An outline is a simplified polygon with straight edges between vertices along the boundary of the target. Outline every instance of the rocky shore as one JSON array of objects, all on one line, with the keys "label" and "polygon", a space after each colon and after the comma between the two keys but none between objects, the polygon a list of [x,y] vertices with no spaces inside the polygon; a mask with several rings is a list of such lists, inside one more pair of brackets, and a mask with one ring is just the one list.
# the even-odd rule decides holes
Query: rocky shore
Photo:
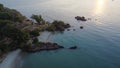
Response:
[{"label": "rocky shore", "polygon": [[47,43],[43,43],[36,45],[34,45],[30,48],[25,51],[28,52],[33,52],[44,51],[47,50],[45,51],[51,50],[55,50],[65,48],[62,46],[57,44],[57,43],[45,42]]},{"label": "rocky shore", "polygon": [[2,63],[2,62],[6,57],[8,54],[9,53],[6,53],[1,56],[0,57],[0,63]]}]

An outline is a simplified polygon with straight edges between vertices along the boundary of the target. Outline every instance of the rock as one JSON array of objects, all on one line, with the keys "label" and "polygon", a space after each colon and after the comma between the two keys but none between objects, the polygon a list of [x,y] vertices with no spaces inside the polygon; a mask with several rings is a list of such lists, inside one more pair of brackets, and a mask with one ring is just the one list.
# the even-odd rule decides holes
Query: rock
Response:
[{"label": "rock", "polygon": [[53,45],[59,45],[57,43],[53,43]]},{"label": "rock", "polygon": [[80,29],[83,29],[83,26],[80,26]]},{"label": "rock", "polygon": [[72,30],[75,31],[75,29]]},{"label": "rock", "polygon": [[59,46],[59,48],[65,48],[63,46]]},{"label": "rock", "polygon": [[63,27],[66,28],[70,28],[71,27],[70,24],[67,24]]},{"label": "rock", "polygon": [[35,46],[37,45],[33,46],[31,47],[33,48],[28,49],[27,52],[36,52],[46,50],[46,51],[51,50],[55,50],[64,48],[64,47],[59,45],[56,43],[47,42],[43,44],[42,42],[42,46],[40,43],[40,46]]},{"label": "rock", "polygon": [[87,18],[86,20],[84,16],[80,17],[81,16],[76,16],[75,18],[76,20],[87,21]]},{"label": "rock", "polygon": [[62,26],[58,26],[56,27],[58,31],[64,31],[66,29]]},{"label": "rock", "polygon": [[70,29],[67,29],[67,31],[70,31]]},{"label": "rock", "polygon": [[27,19],[24,21],[32,21],[28,19]]},{"label": "rock", "polygon": [[73,46],[68,49],[77,49],[77,46]]}]

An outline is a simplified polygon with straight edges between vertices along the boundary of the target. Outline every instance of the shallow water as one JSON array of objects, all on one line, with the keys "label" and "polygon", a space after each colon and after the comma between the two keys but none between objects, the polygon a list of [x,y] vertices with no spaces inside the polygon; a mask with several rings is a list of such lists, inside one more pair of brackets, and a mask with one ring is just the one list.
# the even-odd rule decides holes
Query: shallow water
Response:
[{"label": "shallow water", "polygon": [[[2,3],[6,5],[7,7],[14,8],[22,12],[22,14],[27,15],[25,16],[29,17],[33,14],[40,14],[48,21],[52,21],[56,19],[61,20],[62,20],[69,23],[73,26],[70,31],[66,31],[63,33],[57,33],[53,34],[46,32],[42,33],[40,37],[39,36],[40,41],[48,41],[55,42],[61,45],[65,46],[66,49],[59,50],[55,51],[51,51],[47,52],[47,51],[30,54],[26,56],[23,60],[23,63],[19,63],[21,64],[20,68],[120,68],[120,26],[120,11],[120,0],[73,0],[33,0],[0,0],[0,3]],[[86,22],[77,21],[73,18],[78,15],[83,16],[85,16],[87,18],[91,18],[91,20],[89,20]],[[78,46],[78,49],[76,50],[70,50],[66,48],[68,48],[74,45]],[[84,29],[79,29],[80,26],[84,26]],[[77,29],[75,31],[71,30],[73,29]]]}]

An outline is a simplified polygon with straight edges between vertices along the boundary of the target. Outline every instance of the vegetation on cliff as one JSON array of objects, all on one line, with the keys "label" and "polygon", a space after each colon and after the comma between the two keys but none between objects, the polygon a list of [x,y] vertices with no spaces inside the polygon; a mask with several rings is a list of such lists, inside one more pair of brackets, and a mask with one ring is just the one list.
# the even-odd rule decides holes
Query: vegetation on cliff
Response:
[{"label": "vegetation on cliff", "polygon": [[0,4],[0,55],[1,55],[12,50],[18,49],[19,48],[23,50],[24,51],[31,51],[48,50],[52,50],[61,48],[65,48],[55,43],[38,42],[40,41],[36,38],[40,35],[40,31],[51,31],[49,32],[58,31],[64,31],[65,29],[70,27],[70,25],[68,24],[66,24],[62,21],[60,21],[56,20],[51,23],[46,23],[46,22],[42,17],[41,15],[32,15],[31,18],[36,22],[39,24],[34,24],[34,21],[28,19],[19,12],[18,11],[14,9],[10,9],[6,7],[3,6],[5,5]]},{"label": "vegetation on cliff", "polygon": [[56,21],[53,21],[51,25],[46,28],[47,31],[64,31],[65,29],[70,27],[70,25],[68,24],[66,24],[62,21],[54,20]]},{"label": "vegetation on cliff", "polygon": [[26,44],[30,38],[30,37],[29,33],[25,31],[20,29],[16,26],[16,22],[22,22],[25,18],[21,13],[14,9],[10,9],[6,7],[4,7],[1,3],[0,6],[0,54],[4,53],[5,52],[9,52],[7,51],[13,50],[17,48],[22,48],[23,45],[27,45]]},{"label": "vegetation on cliff", "polygon": [[4,7],[1,3],[0,5],[0,19],[3,20],[8,20],[16,22],[21,21],[23,21],[25,19],[25,15],[24,17],[21,13],[14,9],[10,9],[6,7]]},{"label": "vegetation on cliff", "polygon": [[43,19],[41,15],[34,15],[34,14],[30,17],[33,19],[40,25],[45,24],[45,20]]}]

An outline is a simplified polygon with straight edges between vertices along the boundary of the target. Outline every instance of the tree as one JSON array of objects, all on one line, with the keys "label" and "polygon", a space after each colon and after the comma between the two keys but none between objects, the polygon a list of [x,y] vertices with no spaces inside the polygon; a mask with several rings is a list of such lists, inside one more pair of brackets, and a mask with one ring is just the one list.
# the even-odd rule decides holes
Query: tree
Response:
[{"label": "tree", "polygon": [[[12,23],[14,22],[1,20],[0,23],[0,42],[2,42],[2,45],[0,45],[0,49],[5,49],[5,51],[8,50],[15,49],[19,47],[21,47],[22,44],[27,44],[27,43],[30,38],[29,33],[26,32],[22,30],[18,29],[14,26],[13,25]],[[6,40],[9,39],[11,40]],[[7,43],[8,42],[10,43]]]},{"label": "tree", "polygon": [[30,17],[33,19],[40,25],[43,24],[45,24],[45,20],[43,19],[41,15],[34,15],[34,14]]},{"label": "tree", "polygon": [[36,37],[40,35],[38,30],[34,30],[30,32],[30,35],[34,37]]},{"label": "tree", "polygon": [[34,38],[33,40],[33,44],[37,44],[39,42],[38,38]]},{"label": "tree", "polygon": [[4,9],[4,8],[3,4],[0,4],[0,11]]},{"label": "tree", "polygon": [[0,5],[0,20],[10,20],[16,22],[20,22],[24,20],[25,19],[25,15],[24,17],[21,13],[14,9],[10,9],[5,7],[1,4]]}]

